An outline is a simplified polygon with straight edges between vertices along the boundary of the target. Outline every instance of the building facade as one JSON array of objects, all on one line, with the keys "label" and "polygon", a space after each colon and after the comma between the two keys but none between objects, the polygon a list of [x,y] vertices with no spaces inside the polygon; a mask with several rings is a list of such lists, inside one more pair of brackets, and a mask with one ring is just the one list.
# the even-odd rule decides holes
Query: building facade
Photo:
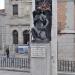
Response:
[{"label": "building facade", "polygon": [[[20,45],[24,45],[27,44],[28,46],[31,40],[30,38],[31,34],[30,30],[31,30],[32,23],[31,19],[32,19],[31,13],[32,15],[31,11],[35,9],[34,6],[35,8],[35,4],[34,0],[32,3],[30,0],[6,0],[5,3],[5,10],[4,14],[2,11],[1,13],[3,14],[0,14],[1,19],[0,22],[1,23],[0,26],[1,26],[0,29],[0,49],[4,50],[3,51],[8,47],[9,47],[10,51],[14,53],[17,46]],[[75,1],[73,0],[58,0],[57,5],[58,6],[57,10],[58,14],[57,12],[58,16],[57,14],[58,28],[58,35],[57,40],[58,38],[56,45],[57,43],[58,54],[57,56],[58,60],[71,61],[75,61],[75,49],[74,51],[75,47],[75,21],[74,23],[75,17]],[[33,4],[33,8],[31,7],[31,3]],[[50,58],[53,58],[53,54],[52,57]],[[35,66],[34,70],[36,68]],[[29,38],[27,39],[24,38]],[[42,62],[41,59],[40,61]],[[48,63],[50,62],[45,62]],[[36,47],[36,44],[35,45]]]},{"label": "building facade", "polygon": [[[35,5],[33,1],[32,5],[33,3],[33,7],[32,8],[30,4],[31,2],[32,1],[20,0],[9,0],[7,1],[5,0],[5,10],[1,10],[0,13],[1,13],[0,16],[1,17],[0,20],[1,18],[0,23],[1,23],[0,26],[0,38],[1,36],[0,40],[1,44],[0,42],[0,49],[4,51],[8,46],[10,50],[14,52],[16,47],[19,45],[23,45],[26,44],[28,45],[31,40],[30,38],[31,32],[30,32],[32,24],[31,17],[31,13],[32,15],[31,10],[32,12],[35,8],[34,9]],[[74,27],[75,22],[74,21],[75,15],[74,11],[75,13],[74,9],[75,11],[75,5],[74,0],[70,1],[72,0],[67,1],[69,0],[61,0],[63,1],[58,0],[58,10],[57,8],[58,16],[57,15],[58,23],[58,59],[65,60],[71,59],[69,60],[74,60],[74,48],[75,50],[74,46],[75,42],[74,41],[75,35],[74,37],[75,30],[74,32],[75,28],[75,25]],[[27,35],[26,37],[24,36]]]},{"label": "building facade", "polygon": [[75,57],[74,59],[75,55],[74,56],[75,53],[75,40],[74,42],[75,38],[75,20],[74,22],[75,18],[75,1],[73,0],[61,0],[63,1],[58,0],[58,59],[62,60],[66,60],[69,61],[67,60],[71,61],[75,61]]},{"label": "building facade", "polygon": [[[2,29],[1,32],[2,32],[0,38],[1,36],[1,40],[0,42],[2,42],[1,45],[2,45],[2,49],[1,49],[4,53],[6,49],[9,48],[10,52],[10,54],[14,54],[17,55],[15,49],[19,46],[26,46],[26,45],[31,47],[30,50],[31,66],[30,70],[32,75],[57,75],[57,4],[57,0],[53,0],[52,3],[52,5],[50,4],[52,7],[48,10],[52,10],[52,13],[53,15],[49,17],[52,17],[52,30],[50,30],[49,34],[51,34],[50,39],[49,37],[49,42],[37,42],[39,43],[35,42],[36,43],[31,42],[32,37],[31,34],[31,29],[33,26],[33,18],[32,13],[35,9],[35,0],[9,0],[5,0],[5,16],[3,16],[3,20],[5,20],[4,24],[4,28],[3,27],[0,29]],[[44,40],[43,39],[42,35],[41,34],[42,39],[40,39],[44,41],[45,39],[44,37]],[[45,33],[46,32],[43,32],[43,36]],[[46,17],[43,13],[42,15]],[[44,18],[42,18],[46,20],[44,21],[48,21]],[[47,1],[45,0],[40,0],[43,1]],[[3,26],[2,23],[1,25],[2,27]],[[41,30],[44,31],[44,30],[45,29]],[[48,1],[50,0],[46,0]],[[54,13],[55,11],[56,13]],[[37,69],[38,67],[38,71]],[[46,23],[45,24],[46,26]],[[47,29],[46,30],[47,32]]]},{"label": "building facade", "polygon": [[[3,16],[4,15],[0,15],[4,17],[0,18],[3,19],[0,21],[4,22],[2,20],[4,19],[5,20],[3,25],[1,22],[2,25],[0,26],[5,25],[3,26],[5,29],[4,28],[1,34],[4,36],[1,36],[5,38],[2,43],[3,47],[2,46],[2,50],[5,50],[8,46],[10,50],[13,51],[14,51],[17,46],[20,45],[24,45],[24,44],[28,45],[30,41],[30,32],[31,20],[30,16],[31,18],[30,13],[32,10],[31,5],[30,7],[30,2],[29,2],[25,0],[16,0],[18,1],[14,0],[5,0],[5,13],[4,11],[5,15]],[[6,21],[5,19],[6,17]]]},{"label": "building facade", "polygon": [[2,51],[4,47],[4,44],[6,40],[5,41],[6,36],[6,32],[5,34],[6,29],[5,22],[6,22],[6,18],[5,9],[1,9],[3,10],[0,10],[0,50]]}]

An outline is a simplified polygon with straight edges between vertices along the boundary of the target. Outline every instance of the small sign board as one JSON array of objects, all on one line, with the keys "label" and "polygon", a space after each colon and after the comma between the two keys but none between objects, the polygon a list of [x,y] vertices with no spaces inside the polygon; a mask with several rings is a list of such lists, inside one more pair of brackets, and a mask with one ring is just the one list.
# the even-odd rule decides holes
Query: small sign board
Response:
[{"label": "small sign board", "polygon": [[31,50],[31,57],[46,57],[46,48],[44,47],[38,46],[40,47],[35,46],[37,47],[32,47]]},{"label": "small sign board", "polygon": [[27,46],[18,46],[16,50],[17,53],[23,54],[27,54],[29,49],[29,48],[28,44]]}]

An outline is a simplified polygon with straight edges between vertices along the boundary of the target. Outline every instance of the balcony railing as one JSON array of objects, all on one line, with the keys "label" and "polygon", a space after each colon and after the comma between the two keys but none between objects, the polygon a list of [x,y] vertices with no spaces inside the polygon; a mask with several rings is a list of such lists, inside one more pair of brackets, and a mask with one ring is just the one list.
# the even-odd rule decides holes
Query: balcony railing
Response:
[{"label": "balcony railing", "polygon": [[75,61],[68,61],[62,60],[58,60],[57,67],[58,67],[58,71],[71,72],[75,72]]},{"label": "balcony railing", "polygon": [[13,70],[20,71],[24,71],[29,72],[30,70],[30,59],[28,57],[24,58],[15,58],[11,57],[7,58],[8,57],[0,57],[0,69],[4,70],[2,69],[9,70]]}]

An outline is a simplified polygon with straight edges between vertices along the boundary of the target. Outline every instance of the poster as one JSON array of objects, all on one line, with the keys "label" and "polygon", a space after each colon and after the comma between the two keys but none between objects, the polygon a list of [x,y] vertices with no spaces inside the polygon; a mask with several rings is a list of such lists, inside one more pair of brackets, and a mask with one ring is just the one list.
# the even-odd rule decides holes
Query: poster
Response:
[{"label": "poster", "polygon": [[42,42],[40,43],[47,42],[51,41],[51,34],[52,20],[52,1],[50,0],[35,0],[35,10],[33,12],[33,20],[34,28],[33,26],[31,30],[32,34],[32,42],[38,42],[36,43]]},{"label": "poster", "polygon": [[18,46],[16,50],[16,53],[24,54],[28,54],[29,48],[29,46]]}]

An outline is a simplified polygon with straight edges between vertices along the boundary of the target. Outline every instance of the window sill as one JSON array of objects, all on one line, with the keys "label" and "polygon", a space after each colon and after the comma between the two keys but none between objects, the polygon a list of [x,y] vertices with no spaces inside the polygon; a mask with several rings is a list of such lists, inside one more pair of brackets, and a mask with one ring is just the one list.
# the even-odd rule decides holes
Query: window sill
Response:
[{"label": "window sill", "polygon": [[30,16],[31,15],[26,15],[22,16],[14,15],[15,16],[11,16],[11,19],[17,18],[21,19],[26,17],[29,18]]}]

